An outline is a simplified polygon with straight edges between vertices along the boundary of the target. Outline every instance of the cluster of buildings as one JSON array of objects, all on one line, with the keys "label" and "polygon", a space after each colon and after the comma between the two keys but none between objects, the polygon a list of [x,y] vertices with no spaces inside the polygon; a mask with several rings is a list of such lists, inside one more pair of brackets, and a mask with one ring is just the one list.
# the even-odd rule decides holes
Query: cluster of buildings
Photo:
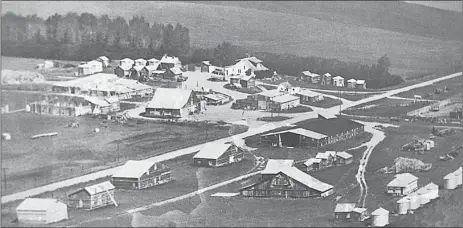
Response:
[{"label": "cluster of buildings", "polygon": [[332,75],[328,73],[326,73],[323,75],[316,74],[309,71],[303,71],[299,76],[299,80],[314,84],[328,85],[332,85],[338,87],[346,87],[351,88],[366,89],[366,84],[365,80],[357,80],[352,78],[352,79],[347,80],[347,85],[344,78],[340,76],[332,77]]},{"label": "cluster of buildings", "polygon": [[287,147],[319,147],[334,143],[354,137],[364,131],[364,125],[361,124],[346,118],[338,118],[331,116],[324,116],[320,115],[317,119],[310,120],[306,122],[298,124],[293,127],[288,127],[287,129],[260,135],[260,140],[263,145],[266,145],[280,147],[284,146]]},{"label": "cluster of buildings", "polygon": [[[268,110],[281,111],[293,108],[298,106],[301,104],[310,104],[324,100],[324,98],[322,94],[311,91],[311,90],[298,87],[294,87],[290,84],[288,82],[284,82],[279,85],[277,89],[264,91],[259,93],[250,95],[245,99],[240,99],[235,102],[237,108],[241,109]],[[244,77],[250,77],[249,75]],[[229,80],[233,80],[233,76],[232,78]]]},{"label": "cluster of buildings", "polygon": [[344,151],[340,152],[332,151],[326,151],[322,153],[317,153],[316,157],[307,159],[304,163],[301,163],[299,168],[304,171],[307,172],[320,170],[331,167],[335,166],[339,166],[351,164],[353,161],[353,156],[350,154]]},{"label": "cluster of buildings", "polygon": [[243,187],[239,190],[241,196],[250,197],[264,197],[287,198],[298,198],[321,197],[326,197],[333,194],[333,186],[323,182],[315,178],[293,166],[294,162],[293,160],[277,160],[269,159],[264,170],[261,171],[261,176],[257,182],[247,186]]},{"label": "cluster of buildings", "polygon": [[183,73],[181,69],[182,65],[181,61],[176,57],[172,57],[165,55],[159,60],[154,58],[147,60],[141,58],[134,60],[127,58],[125,58],[119,61],[119,65],[114,69],[114,73],[121,78],[130,78],[134,80],[142,81],[146,81],[151,78],[155,78],[178,81],[183,79]]}]

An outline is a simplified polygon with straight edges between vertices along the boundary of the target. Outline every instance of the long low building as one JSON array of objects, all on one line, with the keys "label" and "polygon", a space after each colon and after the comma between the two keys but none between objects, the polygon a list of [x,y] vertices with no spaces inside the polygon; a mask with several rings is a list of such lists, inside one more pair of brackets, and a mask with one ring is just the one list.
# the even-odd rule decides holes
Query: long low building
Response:
[{"label": "long low building", "polygon": [[201,102],[194,91],[188,89],[168,88],[158,88],[155,92],[153,97],[146,107],[145,111],[146,115],[151,117],[166,118],[180,118],[185,117],[191,114],[202,112],[204,109],[204,104],[201,106]]},{"label": "long low building", "polygon": [[153,89],[152,87],[141,83],[135,80],[120,78],[116,74],[98,73],[97,74],[68,81],[58,82],[52,85],[52,91],[58,93],[65,93],[69,94],[93,96],[101,97],[116,96],[120,99],[130,99],[133,95],[143,96],[148,95],[153,93]]},{"label": "long low building", "polygon": [[141,189],[148,188],[157,185],[163,184],[171,181],[171,170],[168,166],[161,163],[144,161],[140,161],[128,160],[126,164],[119,169],[111,178],[111,182],[116,188],[136,190]]},{"label": "long low building", "polygon": [[67,206],[65,203],[61,202],[56,199],[46,198],[26,198],[16,209],[17,217],[19,222],[29,224],[48,224],[68,219]]},{"label": "long low building", "polygon": [[238,147],[233,143],[207,143],[198,153],[194,155],[193,159],[195,165],[203,166],[216,167],[222,166],[238,162],[244,159],[244,154],[243,150]]}]

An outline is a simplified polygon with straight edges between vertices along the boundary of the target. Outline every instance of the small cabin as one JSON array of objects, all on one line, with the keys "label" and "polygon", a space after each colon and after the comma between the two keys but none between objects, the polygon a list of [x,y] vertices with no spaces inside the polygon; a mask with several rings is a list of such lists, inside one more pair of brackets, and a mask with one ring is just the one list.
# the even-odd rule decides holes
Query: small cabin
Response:
[{"label": "small cabin", "polygon": [[72,193],[68,194],[68,206],[73,208],[90,210],[107,206],[112,205],[117,205],[114,196],[115,187],[108,181],[83,188]]}]

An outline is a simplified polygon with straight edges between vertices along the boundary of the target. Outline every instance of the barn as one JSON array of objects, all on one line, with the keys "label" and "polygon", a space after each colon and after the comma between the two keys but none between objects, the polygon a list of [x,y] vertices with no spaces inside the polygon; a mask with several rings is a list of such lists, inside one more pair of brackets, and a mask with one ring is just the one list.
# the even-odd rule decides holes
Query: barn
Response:
[{"label": "barn", "polygon": [[111,178],[111,182],[116,188],[136,190],[134,189],[142,189],[157,185],[163,184],[171,181],[171,169],[167,166],[163,164],[155,162],[128,160],[126,164],[119,169]]},{"label": "barn", "polygon": [[117,205],[114,196],[115,187],[111,182],[107,181],[105,182],[83,188],[69,194],[68,195],[68,206],[74,208],[79,208],[90,210],[107,206],[112,205]]},{"label": "barn", "polygon": [[277,174],[281,169],[283,167],[290,167],[294,165],[294,160],[286,159],[268,159],[266,166],[261,172],[261,179],[268,179],[272,177]]},{"label": "barn", "polygon": [[192,90],[172,88],[157,88],[152,99],[146,107],[145,111],[146,115],[154,117],[171,118],[181,118],[200,111],[200,101],[196,95]]},{"label": "barn", "polygon": [[66,204],[56,199],[46,198],[26,198],[16,209],[17,217],[19,222],[23,223],[32,224],[47,224],[56,222],[68,219],[67,206]]},{"label": "barn", "polygon": [[273,146],[300,147],[318,147],[323,145],[325,140],[328,136],[315,132],[302,128],[295,128],[297,129],[292,129],[269,133],[267,134],[261,135],[261,142],[265,144],[269,144]]},{"label": "barn", "polygon": [[331,195],[333,192],[333,186],[320,181],[294,167],[282,167],[276,175],[268,179],[262,179],[252,185],[246,186],[240,189],[240,195],[247,197],[265,197],[288,198],[298,198],[321,197],[325,197]]},{"label": "barn", "polygon": [[230,142],[231,143],[206,143],[202,149],[198,153],[194,155],[193,160],[194,164],[199,166],[218,167],[234,163],[241,161],[244,157],[244,153],[242,149],[238,148],[235,144]]},{"label": "barn", "polygon": [[271,100],[273,103],[273,107],[277,110],[285,110],[290,109],[296,107],[300,105],[300,99],[299,97],[288,94],[283,94],[285,95],[278,96],[271,99]]},{"label": "barn", "polygon": [[309,159],[300,165],[299,166],[298,168],[305,172],[308,172],[313,170],[315,171],[320,169],[320,164],[322,160],[317,158],[309,158]]}]

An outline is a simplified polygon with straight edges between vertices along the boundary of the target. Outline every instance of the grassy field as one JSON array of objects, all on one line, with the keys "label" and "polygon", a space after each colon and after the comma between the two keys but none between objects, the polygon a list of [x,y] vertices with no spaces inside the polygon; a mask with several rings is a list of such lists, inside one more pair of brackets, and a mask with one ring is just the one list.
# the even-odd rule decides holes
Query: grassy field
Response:
[{"label": "grassy field", "polygon": [[38,97],[36,93],[28,93],[12,91],[1,91],[1,105],[3,106],[7,104],[9,105],[9,111],[19,110],[21,109],[25,109],[26,104],[29,103],[36,101]]},{"label": "grassy field", "polygon": [[255,120],[267,122],[277,122],[285,120],[292,118],[293,117],[283,116],[274,116],[272,117],[267,116],[263,117],[260,117]]},{"label": "grassy field", "polygon": [[308,103],[306,104],[312,106],[316,107],[325,108],[330,108],[336,106],[338,106],[343,103],[342,102],[336,99],[335,99],[328,97],[323,97],[325,98],[321,101]]},{"label": "grassy field", "polygon": [[368,97],[372,96],[372,94],[349,93],[345,93],[341,92],[341,93],[336,92],[332,92],[316,91],[323,94],[324,94],[336,96],[342,98],[353,101],[357,101]]},{"label": "grassy field", "polygon": [[[16,70],[21,71],[30,71],[37,72],[43,75],[46,80],[63,80],[59,78],[63,76],[68,77],[75,77],[74,72],[78,72],[76,67],[62,68],[55,67],[53,68],[40,70],[36,69],[37,64],[44,63],[45,59],[26,58],[22,58],[1,56],[2,64],[2,69]],[[61,64],[71,64],[77,66],[81,62],[77,61],[57,60],[51,60],[57,62]],[[98,56],[94,57],[97,58]]]},{"label": "grassy field", "polygon": [[[319,16],[295,14],[291,11],[285,12],[273,12],[245,7],[219,6],[185,2],[173,2],[169,3],[161,2],[135,2],[130,4],[109,2],[101,2],[85,3],[85,7],[80,3],[43,3],[25,4],[11,2],[3,4],[5,12],[9,10],[24,14],[36,14],[47,17],[58,12],[65,14],[70,11],[81,13],[85,12],[100,15],[105,14],[122,16],[128,19],[134,16],[143,16],[150,22],[181,24],[190,30],[191,46],[202,47],[214,47],[225,40],[247,48],[251,51],[262,51],[278,53],[289,53],[305,56],[315,56],[327,58],[336,58],[342,60],[363,62],[369,64],[375,63],[380,56],[387,54],[391,62],[392,73],[406,77],[429,72],[433,72],[437,69],[448,68],[451,63],[461,60],[462,47],[459,39],[455,41],[451,40],[444,41],[437,39],[386,30],[391,28],[374,28],[359,22],[360,18],[340,22],[327,19],[327,15],[337,15],[342,8],[326,13],[324,18],[315,19]],[[394,26],[409,23],[411,19],[405,19],[400,23],[390,23]],[[461,19],[453,20],[457,25],[453,28],[461,28]],[[415,20],[420,21],[419,17],[426,18],[423,14],[415,14]],[[455,30],[450,29],[437,34],[446,34]],[[152,11],[162,10],[162,14],[153,14]],[[400,11],[399,15],[409,15],[407,12]],[[438,25],[433,25],[433,29],[443,27]],[[395,19],[399,16],[395,15],[387,18]],[[363,17],[364,22],[373,21]],[[342,15],[349,14],[357,16],[346,11]],[[286,26],[278,26],[274,23],[283,24]]]},{"label": "grassy field", "polygon": [[[432,85],[422,87],[404,92],[397,95],[398,97],[412,98],[416,95],[421,95],[424,99],[439,100],[443,100],[462,92],[461,87],[462,89],[463,83],[463,78],[462,76],[438,82]],[[440,89],[442,91],[438,94],[436,94],[436,89]],[[444,91],[445,87],[447,87],[449,91]]]},{"label": "grassy field", "polygon": [[[164,163],[172,168],[172,177],[173,181],[162,185],[137,191],[122,190],[116,189],[115,198],[119,205],[118,207],[108,207],[90,211],[78,210],[69,208],[68,211],[70,220],[54,224],[54,226],[60,226],[75,225],[90,219],[94,219],[103,218],[120,214],[127,210],[162,201],[189,193],[197,190],[244,174],[251,169],[254,165],[253,157],[247,153],[244,161],[220,168],[203,168],[192,165],[192,155],[187,155],[168,161]],[[105,178],[98,180],[73,186],[65,189],[43,194],[39,197],[52,197],[66,200],[66,195],[73,191],[86,186],[108,180],[110,178]],[[2,207],[2,225],[15,226],[19,225],[8,223],[16,218],[14,208],[21,202],[13,202]],[[190,202],[190,210],[196,208],[195,197],[186,201]],[[160,212],[156,207],[156,210],[149,210],[145,213],[153,213],[152,211]],[[116,218],[124,220],[124,216],[121,218]],[[82,224],[86,226],[89,224]]]},{"label": "grassy field", "polygon": [[[369,116],[392,117],[397,117],[406,115],[406,113],[412,111],[430,104],[429,102],[419,102],[413,103],[413,101],[401,100],[384,98],[379,100],[371,102],[366,103],[359,106],[355,106],[343,111],[344,114],[352,115]],[[410,105],[408,106],[399,106],[401,105]]]},{"label": "grassy field", "polygon": [[[129,159],[139,159],[154,156],[175,150],[195,145],[215,139],[230,136],[229,128],[218,128],[211,124],[190,125],[182,124],[170,124],[149,122],[139,123],[133,120],[126,125],[121,125],[113,123],[106,123],[107,127],[101,126],[103,120],[90,117],[81,117],[77,118],[35,114],[29,113],[2,114],[2,132],[9,132],[13,139],[9,141],[2,141],[2,167],[8,168],[7,174],[10,178],[8,189],[1,193],[6,194],[40,185],[54,181],[110,167]],[[30,139],[32,135],[49,132],[59,132],[57,136],[50,138]],[[67,124],[76,121],[81,125],[77,128],[64,128]],[[101,128],[99,133],[93,132],[96,127]],[[246,129],[239,129],[240,133]]]}]

